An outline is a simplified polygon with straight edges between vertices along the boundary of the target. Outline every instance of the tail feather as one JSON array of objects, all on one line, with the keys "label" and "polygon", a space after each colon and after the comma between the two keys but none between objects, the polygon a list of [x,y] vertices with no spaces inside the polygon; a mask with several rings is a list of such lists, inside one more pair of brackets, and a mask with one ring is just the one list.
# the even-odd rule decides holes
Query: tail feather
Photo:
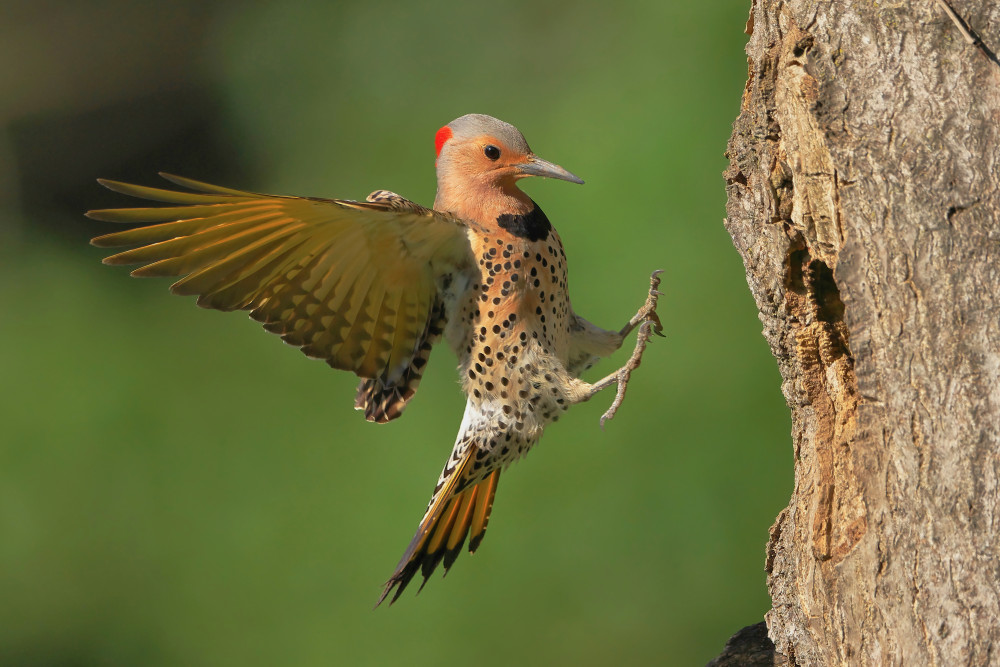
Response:
[{"label": "tail feather", "polygon": [[469,549],[470,553],[474,553],[483,539],[489,520],[495,496],[500,471],[496,470],[485,480],[479,486],[483,487],[481,501],[475,506],[470,525],[470,540]]},{"label": "tail feather", "polygon": [[415,535],[380,597],[376,607],[392,594],[390,604],[395,602],[418,571],[423,575],[421,590],[439,564],[443,561],[445,574],[456,559],[467,539],[469,539],[469,551],[474,552],[483,538],[490,515],[501,469],[496,469],[485,478],[471,485],[462,483],[465,471],[471,468],[475,447],[470,447],[469,451],[435,495]]},{"label": "tail feather", "polygon": [[444,546],[444,561],[445,575],[459,554],[467,537],[476,505],[476,500],[482,497],[482,490],[481,485],[476,485],[470,489],[468,493],[463,493],[460,498],[460,502],[456,502],[457,513],[456,518],[449,532],[447,541]]}]

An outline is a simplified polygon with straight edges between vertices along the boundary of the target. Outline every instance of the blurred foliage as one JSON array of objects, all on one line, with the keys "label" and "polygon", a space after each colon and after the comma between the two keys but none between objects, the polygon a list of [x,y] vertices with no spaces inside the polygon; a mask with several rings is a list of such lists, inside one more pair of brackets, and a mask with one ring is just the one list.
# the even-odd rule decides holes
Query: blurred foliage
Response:
[{"label": "blurred foliage", "polygon": [[[724,149],[746,77],[743,30],[749,3],[577,2],[312,2],[295,3],[55,3],[11,13],[6,31],[37,50],[20,55],[21,72],[0,82],[20,103],[0,109],[6,140],[0,143],[0,344],[0,422],[0,665],[166,665],[703,664],[739,627],[759,621],[768,607],[762,567],[767,530],[791,488],[787,414],[739,259],[722,227]],[[351,409],[355,379],[304,358],[241,316],[205,311],[167,293],[165,282],[129,280],[83,241],[104,229],[80,216],[81,209],[130,204],[92,184],[97,175],[154,183],[157,169],[257,191],[356,198],[385,187],[429,205],[434,195],[432,139],[437,127],[466,112],[490,113],[521,127],[535,151],[584,177],[587,186],[545,181],[525,184],[564,236],[575,310],[604,327],[619,327],[642,301],[650,270],[666,268],[661,312],[669,337],[652,341],[619,415],[602,432],[596,424],[612,395],[573,408],[526,459],[504,474],[487,539],[477,554],[462,556],[448,577],[373,613],[371,607],[416,526],[454,437],[463,406],[450,350],[436,349],[425,381],[403,420],[372,426]],[[593,379],[618,365],[622,354],[590,372]]]}]

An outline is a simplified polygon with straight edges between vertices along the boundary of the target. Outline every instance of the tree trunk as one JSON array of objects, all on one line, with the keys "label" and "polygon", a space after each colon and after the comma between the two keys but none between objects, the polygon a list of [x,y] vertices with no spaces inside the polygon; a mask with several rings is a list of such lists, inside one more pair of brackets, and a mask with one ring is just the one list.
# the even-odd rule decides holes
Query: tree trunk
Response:
[{"label": "tree trunk", "polygon": [[[796,665],[983,665],[1000,662],[1000,455],[1000,67],[987,50],[970,45],[936,1],[839,2],[829,0],[755,0],[748,25],[749,78],[728,151],[726,225],[742,258],[768,341],[779,366],[792,419],[795,478],[793,496],[772,527],[765,561],[773,607],[766,617],[769,635],[783,658]],[[1000,3],[955,0],[955,9],[990,48],[1000,42]]]}]

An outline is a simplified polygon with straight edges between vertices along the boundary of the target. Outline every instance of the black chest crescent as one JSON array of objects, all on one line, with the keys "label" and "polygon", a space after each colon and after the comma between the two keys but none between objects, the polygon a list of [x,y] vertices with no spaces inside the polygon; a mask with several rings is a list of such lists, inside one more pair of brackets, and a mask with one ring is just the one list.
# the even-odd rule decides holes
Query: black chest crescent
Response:
[{"label": "black chest crescent", "polygon": [[497,217],[497,224],[513,235],[534,242],[544,240],[548,235],[552,227],[547,217],[541,209],[535,204],[534,208],[526,214],[503,214]]}]

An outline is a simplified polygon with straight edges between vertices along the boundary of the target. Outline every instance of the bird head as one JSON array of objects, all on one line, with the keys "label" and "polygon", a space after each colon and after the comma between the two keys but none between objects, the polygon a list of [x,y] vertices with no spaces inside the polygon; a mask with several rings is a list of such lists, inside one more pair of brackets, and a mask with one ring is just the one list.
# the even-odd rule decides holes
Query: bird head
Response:
[{"label": "bird head", "polygon": [[558,179],[580,184],[585,182],[558,165],[540,158],[533,153],[519,130],[513,126],[490,116],[479,114],[467,114],[438,129],[435,139],[437,154],[436,164],[439,187],[457,186],[472,189],[487,187],[509,192],[516,189],[513,182],[525,177],[536,176]]}]

